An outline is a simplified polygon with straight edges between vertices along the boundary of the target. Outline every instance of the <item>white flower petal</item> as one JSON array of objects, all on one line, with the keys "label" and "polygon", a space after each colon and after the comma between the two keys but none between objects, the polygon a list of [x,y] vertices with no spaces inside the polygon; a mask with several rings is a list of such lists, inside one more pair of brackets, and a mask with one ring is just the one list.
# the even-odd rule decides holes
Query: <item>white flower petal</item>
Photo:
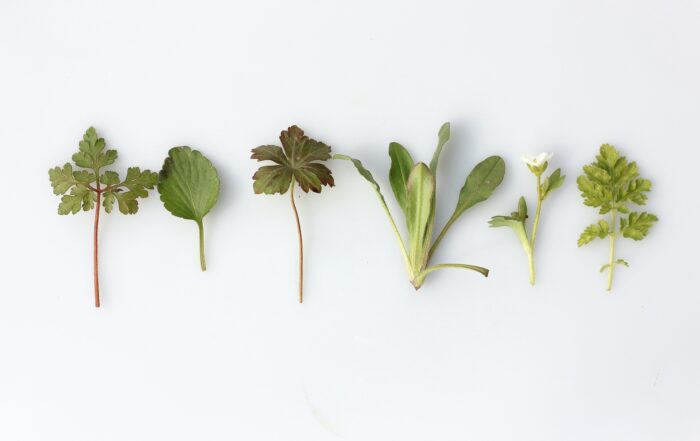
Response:
[{"label": "white flower petal", "polygon": [[547,162],[552,158],[553,154],[554,153],[543,152],[538,155],[537,154],[536,162],[538,166],[540,166]]},{"label": "white flower petal", "polygon": [[527,154],[523,154],[520,159],[524,162],[529,165],[533,165],[534,164],[536,160],[535,156]]}]

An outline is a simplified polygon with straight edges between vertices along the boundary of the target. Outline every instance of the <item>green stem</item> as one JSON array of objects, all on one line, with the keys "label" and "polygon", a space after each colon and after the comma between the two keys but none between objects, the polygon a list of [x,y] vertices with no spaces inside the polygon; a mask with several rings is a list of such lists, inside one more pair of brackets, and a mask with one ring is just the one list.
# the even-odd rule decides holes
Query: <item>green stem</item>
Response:
[{"label": "green stem", "polygon": [[488,278],[489,270],[479,266],[474,265],[462,264],[437,264],[425,269],[421,273],[421,275],[426,275],[431,272],[440,269],[452,268],[456,268],[469,269],[478,272],[484,276]]},{"label": "green stem", "polygon": [[474,265],[462,264],[453,264],[450,263],[446,264],[440,264],[434,265],[425,269],[418,274],[412,281],[412,283],[416,289],[420,288],[426,276],[430,273],[436,270],[450,268],[456,268],[467,269],[472,270],[478,272],[484,276],[488,278],[489,271],[488,269]]},{"label": "green stem", "polygon": [[449,229],[456,220],[458,216],[453,215],[448,221],[443,228],[440,233],[437,237],[430,249],[428,257],[429,262],[438,246]]},{"label": "green stem", "polygon": [[534,259],[533,252],[530,252],[527,254],[529,266],[529,281],[532,286],[536,285],[535,284],[535,274]]},{"label": "green stem", "polygon": [[529,265],[530,275],[530,283],[533,287],[535,284],[535,276],[534,257],[535,241],[539,223],[542,204],[543,203],[541,181],[541,176],[536,174],[537,184],[537,205],[532,231],[530,242],[530,251],[528,254]]},{"label": "green stem", "polygon": [[204,244],[204,230],[202,221],[196,221],[198,226],[199,232],[199,242],[200,262],[201,270],[206,271],[205,251]]},{"label": "green stem", "polygon": [[534,245],[537,231],[539,222],[542,203],[543,202],[541,188],[541,179],[540,175],[537,175],[537,193],[538,201],[534,220],[531,238],[531,246],[534,252]]},{"label": "green stem", "polygon": [[616,225],[617,210],[612,208],[611,213],[611,227],[610,238],[609,261],[609,269],[607,290],[610,291],[612,287],[613,278],[615,263],[615,247]]},{"label": "green stem", "polygon": [[400,246],[401,251],[407,270],[409,273],[410,277],[413,277],[411,266],[407,251],[404,242],[398,229],[396,225],[393,217],[389,209],[380,193],[376,192],[379,199],[387,217],[389,221],[395,236]]}]

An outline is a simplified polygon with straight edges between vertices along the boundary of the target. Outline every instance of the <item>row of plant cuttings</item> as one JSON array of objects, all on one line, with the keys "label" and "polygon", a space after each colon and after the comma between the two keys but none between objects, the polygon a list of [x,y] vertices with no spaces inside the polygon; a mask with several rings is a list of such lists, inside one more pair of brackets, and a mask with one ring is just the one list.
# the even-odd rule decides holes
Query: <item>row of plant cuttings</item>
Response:
[{"label": "row of plant cuttings", "polygon": [[[378,184],[369,170],[358,160],[342,154],[331,155],[331,149],[327,144],[310,138],[297,126],[291,126],[280,134],[280,145],[265,145],[252,149],[251,159],[273,163],[259,167],[253,177],[255,194],[289,194],[297,228],[299,245],[299,274],[298,301],[303,300],[303,248],[302,233],[294,197],[296,185],[304,192],[320,193],[324,186],[334,186],[332,172],[324,163],[332,158],[351,161],[361,176],[370,183],[388,219],[399,245],[412,285],[418,290],[432,271],[447,268],[463,268],[488,276],[489,270],[480,266],[458,263],[432,263],[435,252],[450,228],[465,211],[489,198],[502,181],[505,173],[505,162],[500,156],[491,156],[478,163],[468,175],[459,195],[455,210],[433,241],[436,201],[436,179],[440,155],[450,136],[450,124],[445,122],[439,130],[437,147],[429,164],[414,161],[407,149],[395,141],[389,145],[390,166],[389,179],[393,193],[405,219],[407,238],[403,238]],[[203,219],[217,202],[221,181],[213,164],[198,151],[186,146],[171,148],[159,174],[136,167],[128,168],[124,179],[116,172],[104,169],[117,161],[117,151],[108,147],[92,126],[86,131],[72,160],[77,169],[70,163],[48,170],[55,195],[63,195],[57,211],[62,215],[94,210],[94,284],[95,306],[100,307],[98,264],[98,230],[101,205],[106,213],[112,213],[115,203],[122,214],[135,214],[139,209],[139,198],[148,197],[148,191],[157,188],[165,208],[177,217],[195,221],[199,231],[200,263],[203,272],[205,267]],[[597,208],[600,215],[609,215],[609,221],[603,218],[585,228],[578,241],[579,247],[597,238],[609,238],[609,261],[599,270],[608,272],[607,290],[611,289],[616,265],[629,266],[627,261],[615,257],[615,241],[618,236],[641,241],[658,218],[651,213],[630,211],[630,204],[645,205],[652,182],[640,177],[636,162],[630,162],[611,145],[603,144],[594,162],[584,166],[576,182],[586,205]],[[494,216],[489,222],[492,227],[509,227],[515,232],[527,257],[530,283],[535,284],[534,251],[543,202],[566,181],[559,168],[545,177],[552,154],[542,153],[536,156],[521,157],[536,179],[536,207],[533,221],[528,233],[528,207],[524,197],[520,197],[516,211],[506,215]]]}]

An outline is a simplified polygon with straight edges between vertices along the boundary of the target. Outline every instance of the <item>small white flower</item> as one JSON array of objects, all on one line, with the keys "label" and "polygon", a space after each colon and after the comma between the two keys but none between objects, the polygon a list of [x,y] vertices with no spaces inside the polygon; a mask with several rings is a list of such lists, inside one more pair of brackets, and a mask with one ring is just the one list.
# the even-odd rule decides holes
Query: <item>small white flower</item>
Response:
[{"label": "small white flower", "polygon": [[549,161],[552,157],[554,153],[543,152],[535,156],[526,154],[521,156],[521,160],[532,167],[537,168],[541,167],[545,163]]}]

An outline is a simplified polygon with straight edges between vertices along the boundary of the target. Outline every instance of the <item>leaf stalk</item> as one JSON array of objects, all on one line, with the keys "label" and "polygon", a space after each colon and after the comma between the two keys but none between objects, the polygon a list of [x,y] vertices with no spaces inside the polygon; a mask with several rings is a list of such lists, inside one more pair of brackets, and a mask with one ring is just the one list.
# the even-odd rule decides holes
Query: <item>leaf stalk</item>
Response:
[{"label": "leaf stalk", "polygon": [[206,271],[205,249],[204,240],[204,230],[202,221],[197,221],[198,228],[199,232],[199,246],[200,262],[200,266],[202,271]]},{"label": "leaf stalk", "polygon": [[290,189],[290,199],[294,214],[296,222],[298,239],[299,245],[299,279],[298,296],[298,300],[300,304],[303,302],[303,240],[299,217],[297,209],[294,198],[294,189],[296,181],[292,178]]},{"label": "leaf stalk", "polygon": [[96,202],[93,235],[93,265],[94,287],[95,307],[100,308],[100,292],[99,285],[98,262],[98,236],[101,200],[101,196],[99,176],[96,183]]},{"label": "leaf stalk", "polygon": [[608,278],[607,291],[611,291],[613,279],[615,263],[615,249],[616,227],[617,209],[613,208],[611,211],[611,224],[609,252],[609,269]]}]

